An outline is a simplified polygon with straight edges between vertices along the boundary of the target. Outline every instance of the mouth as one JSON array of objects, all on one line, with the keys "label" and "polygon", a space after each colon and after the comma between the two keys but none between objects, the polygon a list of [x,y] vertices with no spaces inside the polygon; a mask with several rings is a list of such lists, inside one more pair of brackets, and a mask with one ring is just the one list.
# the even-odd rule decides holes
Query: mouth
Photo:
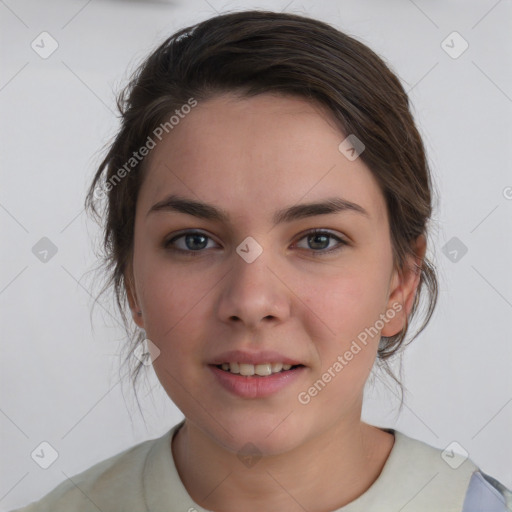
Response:
[{"label": "mouth", "polygon": [[289,372],[305,366],[301,364],[297,364],[293,365],[280,362],[271,362],[259,364],[255,364],[234,362],[226,362],[221,364],[211,365],[225,372],[246,377],[256,376],[257,377],[267,377],[276,374]]},{"label": "mouth", "polygon": [[297,386],[297,382],[304,377],[308,369],[305,365],[277,362],[273,362],[253,364],[249,363],[241,363],[233,361],[217,364],[208,364],[214,378],[214,382],[220,385],[222,389],[239,398],[248,399],[266,398],[292,386]]}]

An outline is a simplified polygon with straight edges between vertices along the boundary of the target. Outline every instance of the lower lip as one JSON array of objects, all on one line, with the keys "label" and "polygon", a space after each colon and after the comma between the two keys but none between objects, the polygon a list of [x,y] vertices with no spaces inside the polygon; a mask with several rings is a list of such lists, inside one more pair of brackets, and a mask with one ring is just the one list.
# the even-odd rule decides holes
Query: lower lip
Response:
[{"label": "lower lip", "polygon": [[298,379],[306,369],[303,365],[292,370],[284,371],[266,376],[244,376],[225,371],[209,364],[209,367],[215,376],[217,380],[225,389],[238,396],[244,398],[261,398],[269,396],[288,386]]}]

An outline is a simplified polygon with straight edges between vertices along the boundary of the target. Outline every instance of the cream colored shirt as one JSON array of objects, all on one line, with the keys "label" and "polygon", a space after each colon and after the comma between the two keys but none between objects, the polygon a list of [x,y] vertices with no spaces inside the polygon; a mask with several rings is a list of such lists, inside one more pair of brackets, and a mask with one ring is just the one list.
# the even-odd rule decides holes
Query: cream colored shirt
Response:
[{"label": "cream colored shirt", "polygon": [[[512,512],[510,491],[484,473],[468,458],[456,470],[441,457],[442,451],[393,429],[382,429],[394,434],[395,443],[379,476],[366,492],[350,503],[334,512]],[[180,422],[161,437],[143,442],[101,462],[63,482],[41,499],[13,512],[208,512],[193,501],[181,481],[174,463],[171,447],[172,437],[184,422]]]}]

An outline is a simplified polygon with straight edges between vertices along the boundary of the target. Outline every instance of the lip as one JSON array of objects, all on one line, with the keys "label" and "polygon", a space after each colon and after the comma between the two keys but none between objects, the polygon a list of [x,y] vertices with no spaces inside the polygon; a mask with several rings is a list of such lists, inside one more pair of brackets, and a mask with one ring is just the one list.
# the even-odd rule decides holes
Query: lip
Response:
[{"label": "lip", "polygon": [[296,365],[303,364],[302,362],[288,357],[275,351],[264,351],[252,352],[237,350],[232,350],[220,354],[207,364],[215,365],[219,365],[223,363],[235,362],[255,365],[259,364],[279,362],[285,364]]},{"label": "lip", "polygon": [[[239,374],[234,374],[223,370],[212,364],[208,365],[216,380],[225,390],[241,398],[263,398],[276,393],[299,379],[307,369],[304,365],[292,370],[280,372],[267,376],[243,376]],[[273,361],[282,361],[279,359]],[[264,362],[268,362],[267,358]]]}]

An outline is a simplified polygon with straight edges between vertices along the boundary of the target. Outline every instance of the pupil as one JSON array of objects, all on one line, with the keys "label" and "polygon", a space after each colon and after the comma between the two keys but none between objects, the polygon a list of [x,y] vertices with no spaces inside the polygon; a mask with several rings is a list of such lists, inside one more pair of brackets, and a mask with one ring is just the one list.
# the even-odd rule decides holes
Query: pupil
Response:
[{"label": "pupil", "polygon": [[[186,244],[189,249],[195,250],[204,248],[206,245],[206,238],[204,235],[200,234],[190,234],[186,236]],[[200,238],[204,239],[203,240],[203,244],[199,247],[195,246],[194,248],[193,244],[189,244],[190,240],[195,241]]]},{"label": "pupil", "polygon": [[320,247],[317,246],[315,247],[316,242],[314,241],[310,246],[312,245],[312,248],[325,248],[325,243],[326,241],[328,246],[328,238],[326,235],[322,234],[315,234],[310,236],[309,240],[315,240],[322,239],[321,243],[319,241]]}]

